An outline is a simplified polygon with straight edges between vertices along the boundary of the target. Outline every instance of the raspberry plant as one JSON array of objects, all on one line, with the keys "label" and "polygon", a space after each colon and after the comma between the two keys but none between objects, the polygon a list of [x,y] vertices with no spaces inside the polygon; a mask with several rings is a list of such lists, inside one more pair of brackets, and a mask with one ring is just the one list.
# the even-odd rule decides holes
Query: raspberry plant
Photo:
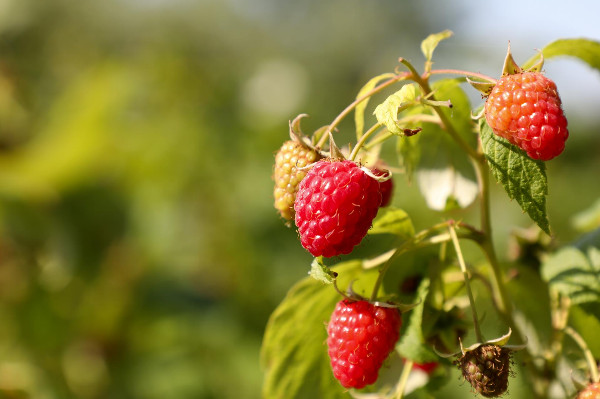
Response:
[{"label": "raspberry plant", "polygon": [[[285,219],[293,218],[302,244],[314,257],[308,277],[297,283],[273,313],[266,328],[261,357],[265,369],[264,398],[345,398],[349,397],[402,398],[450,397],[453,385],[460,385],[451,376],[461,376],[474,396],[497,397],[511,391],[511,378],[519,378],[515,396],[537,398],[597,395],[599,350],[594,333],[600,326],[600,211],[596,206],[579,217],[587,228],[579,240],[557,248],[546,209],[548,190],[545,162],[559,156],[568,146],[569,131],[556,84],[543,71],[544,60],[559,56],[573,56],[600,70],[600,42],[582,39],[557,40],[519,67],[509,49],[499,79],[462,69],[433,69],[433,53],[438,44],[452,35],[449,30],[427,37],[420,46],[426,59],[422,72],[402,57],[395,71],[369,79],[352,102],[333,121],[308,136],[300,130],[301,115],[290,124],[291,142],[285,143],[277,156],[275,171],[275,205]],[[533,221],[532,227],[514,231],[518,254],[506,262],[496,253],[491,215],[502,211],[491,207],[490,175]],[[404,177],[417,183],[428,207],[443,214],[442,221],[417,232],[408,213],[392,205],[403,195],[398,191],[389,205],[394,180]],[[335,143],[338,125],[353,112],[357,142],[342,151]],[[465,90],[481,90],[484,104],[472,108]],[[372,99],[385,95],[373,109],[374,124],[366,129],[366,113]],[[476,207],[480,213],[474,218],[461,209]],[[413,369],[422,369],[419,382]]]}]

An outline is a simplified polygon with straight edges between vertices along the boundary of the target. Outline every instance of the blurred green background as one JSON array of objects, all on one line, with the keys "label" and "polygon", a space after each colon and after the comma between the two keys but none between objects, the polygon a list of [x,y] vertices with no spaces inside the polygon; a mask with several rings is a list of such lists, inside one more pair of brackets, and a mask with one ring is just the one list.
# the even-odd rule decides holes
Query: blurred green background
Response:
[{"label": "blurred green background", "polygon": [[[525,61],[535,50],[560,37],[600,38],[595,2],[581,2],[581,7],[550,1],[545,10],[538,10],[534,1],[524,1],[518,15],[491,1],[486,11],[479,2],[316,0],[187,0],[72,1],[0,0],[0,398],[259,398],[262,378],[258,354],[266,319],[293,283],[306,275],[311,258],[299,245],[294,231],[285,227],[272,207],[272,156],[287,136],[289,119],[304,111],[311,116],[302,123],[307,133],[330,122],[353,98],[370,76],[393,70],[399,55],[421,64],[420,41],[430,33],[450,28],[456,35],[436,51],[437,67],[470,69],[494,76],[500,72],[508,39],[518,61]],[[558,240],[566,242],[576,234],[571,217],[600,198],[600,145],[599,126],[600,75],[574,61],[548,62],[546,69],[560,87],[572,133],[563,156],[549,164],[549,216]],[[419,229],[443,215],[426,210],[416,188],[398,181],[395,203],[409,211]],[[529,226],[526,216],[498,190],[495,218],[500,249],[513,226]],[[560,26],[549,25],[550,15],[562,17]],[[476,106],[480,95],[471,93]]]}]

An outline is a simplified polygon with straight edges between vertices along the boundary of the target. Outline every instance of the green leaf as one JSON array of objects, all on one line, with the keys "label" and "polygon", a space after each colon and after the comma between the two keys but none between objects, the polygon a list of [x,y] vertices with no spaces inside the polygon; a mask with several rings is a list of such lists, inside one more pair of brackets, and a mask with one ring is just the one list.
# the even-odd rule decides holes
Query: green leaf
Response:
[{"label": "green leaf", "polygon": [[549,224],[546,211],[546,196],[548,192],[545,164],[541,161],[537,161],[530,158],[522,151],[504,139],[494,134],[492,130],[487,124],[483,117],[479,122],[480,132],[484,154],[494,178],[502,185],[511,199],[515,199],[520,206],[543,231],[550,234]]},{"label": "green leaf", "polygon": [[398,116],[399,110],[403,109],[415,103],[417,96],[422,94],[415,84],[408,84],[403,86],[400,90],[390,96],[382,103],[377,106],[374,112],[378,122],[386,126],[389,132],[399,135],[404,135],[404,126],[398,123]]},{"label": "green leaf", "polygon": [[[355,108],[355,112],[354,114],[356,130],[357,139],[358,141],[363,134],[364,126],[364,112],[368,104],[370,97],[369,97],[359,103]],[[383,79],[392,78],[396,76],[394,73],[386,73],[374,77],[367,82],[360,90],[357,95],[357,99],[362,97],[374,89],[377,84]]]},{"label": "green leaf", "polygon": [[573,216],[572,221],[573,226],[579,231],[584,232],[590,231],[596,228],[600,227],[600,199],[598,199],[591,207],[578,213]]},{"label": "green leaf", "polygon": [[438,356],[434,353],[428,344],[426,344],[422,329],[424,304],[429,290],[430,282],[428,278],[424,278],[419,287],[416,298],[421,301],[413,310],[404,314],[407,316],[403,328],[400,341],[396,348],[402,357],[410,359],[420,363],[438,360]]},{"label": "green leaf", "polygon": [[598,255],[598,249],[592,249],[587,253],[583,252],[575,247],[567,247],[550,256],[543,265],[541,271],[543,278],[549,283],[550,287],[569,297],[573,304],[580,304],[588,302],[600,302],[600,265],[591,258]]},{"label": "green leaf", "polygon": [[405,240],[412,238],[415,234],[415,230],[412,222],[409,216],[404,210],[392,207],[391,207],[381,209],[372,226],[368,233],[371,234],[394,234]]},{"label": "green leaf", "polygon": [[432,59],[433,53],[439,42],[452,36],[453,32],[449,30],[446,30],[439,33],[429,35],[426,39],[422,41],[421,45],[421,49],[427,61],[431,61]]},{"label": "green leaf", "polygon": [[317,257],[313,259],[311,265],[311,269],[309,275],[315,279],[322,282],[326,284],[332,284],[336,277],[337,277],[337,273],[334,272],[328,267],[323,263],[322,257]]},{"label": "green leaf", "polygon": [[[347,391],[333,378],[326,347],[326,325],[335,306],[342,297],[330,286],[326,286],[310,277],[306,277],[291,288],[287,295],[273,313],[268,321],[261,350],[261,362],[265,372],[263,388],[263,398],[270,399],[331,398],[335,399],[348,397]],[[350,282],[360,277],[353,285],[356,292],[361,292],[361,288],[371,287],[377,275],[377,271],[363,272],[360,261],[348,261],[333,268],[338,274],[338,284],[340,288],[348,286]]]},{"label": "green leaf", "polygon": [[[542,53],[545,59],[561,56],[570,56],[578,58],[586,63],[593,68],[600,70],[600,42],[587,39],[560,39],[549,44],[542,49]],[[536,54],[524,64],[524,68],[532,66],[538,58]]]},{"label": "green leaf", "polygon": [[[471,204],[477,196],[478,190],[475,173],[472,165],[467,156],[454,140],[438,124],[430,123],[423,123],[423,131],[419,133],[420,157],[415,173],[420,190],[424,196],[428,206],[432,209],[442,211],[458,207],[463,208]],[[450,100],[453,105],[452,109],[442,108],[442,112],[446,114],[454,129],[464,141],[474,148],[478,139],[473,130],[470,102],[459,84],[459,80],[447,79],[435,83],[432,87],[435,94],[436,100]],[[401,138],[400,140],[407,141],[411,138]]]},{"label": "green leaf", "polygon": [[549,283],[550,287],[569,297],[574,305],[600,302],[600,229],[585,235],[572,245],[563,248],[548,258],[542,265],[541,272],[543,279]]}]

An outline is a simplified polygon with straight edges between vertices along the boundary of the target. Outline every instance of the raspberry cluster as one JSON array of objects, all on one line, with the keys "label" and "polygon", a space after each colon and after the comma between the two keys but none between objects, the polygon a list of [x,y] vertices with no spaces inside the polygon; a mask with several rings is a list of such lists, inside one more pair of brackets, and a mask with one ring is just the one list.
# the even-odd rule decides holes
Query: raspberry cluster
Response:
[{"label": "raspberry cluster", "polygon": [[398,339],[401,320],[398,310],[394,308],[380,307],[363,300],[357,301],[346,299],[339,302],[331,316],[327,329],[328,337],[327,341],[328,351],[334,376],[345,388],[362,388],[373,383],[377,380],[379,371],[384,361],[393,350]]}]

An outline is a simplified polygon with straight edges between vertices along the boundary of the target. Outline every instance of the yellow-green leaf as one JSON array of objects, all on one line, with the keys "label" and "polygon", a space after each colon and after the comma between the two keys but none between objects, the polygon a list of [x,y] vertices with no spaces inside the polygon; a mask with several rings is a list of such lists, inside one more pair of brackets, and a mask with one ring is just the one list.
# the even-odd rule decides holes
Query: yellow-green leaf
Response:
[{"label": "yellow-green leaf", "polygon": [[[600,70],[600,42],[593,40],[585,39],[579,38],[581,39],[559,39],[549,44],[542,49],[542,53],[545,59],[561,56],[570,56],[578,58],[586,63],[593,68]],[[535,55],[524,64],[524,68],[530,67],[535,64],[539,57]]]},{"label": "yellow-green leaf", "polygon": [[[355,121],[357,140],[359,140],[363,133],[364,129],[364,112],[368,104],[370,97],[368,97],[356,105],[355,110]],[[358,99],[364,96],[375,88],[375,87],[381,80],[395,77],[396,75],[393,73],[385,73],[380,75],[376,76],[371,79],[361,88],[356,97]]]},{"label": "yellow-green leaf", "polygon": [[426,39],[422,41],[421,45],[421,49],[425,57],[428,62],[432,60],[433,53],[439,42],[452,36],[453,32],[449,30],[444,30],[444,31],[434,34],[429,35]]}]

